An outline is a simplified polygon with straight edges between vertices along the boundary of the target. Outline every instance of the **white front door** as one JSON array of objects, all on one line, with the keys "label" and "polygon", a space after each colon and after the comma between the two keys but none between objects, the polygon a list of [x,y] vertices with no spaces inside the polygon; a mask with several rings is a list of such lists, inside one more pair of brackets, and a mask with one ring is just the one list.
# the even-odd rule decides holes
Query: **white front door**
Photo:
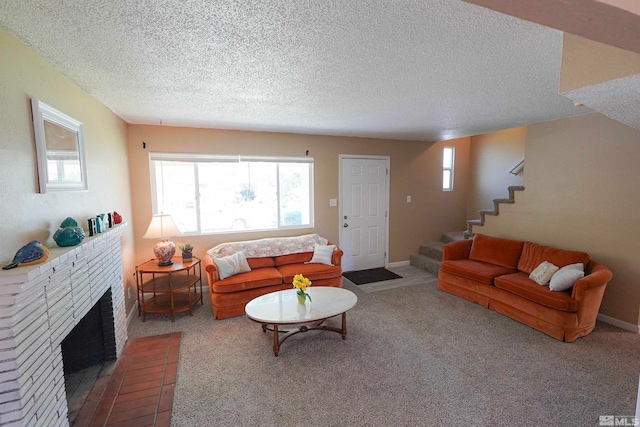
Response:
[{"label": "white front door", "polygon": [[340,247],[343,251],[342,264],[343,271],[351,271],[382,267],[386,267],[388,186],[388,158],[341,157],[340,182],[340,227]]}]

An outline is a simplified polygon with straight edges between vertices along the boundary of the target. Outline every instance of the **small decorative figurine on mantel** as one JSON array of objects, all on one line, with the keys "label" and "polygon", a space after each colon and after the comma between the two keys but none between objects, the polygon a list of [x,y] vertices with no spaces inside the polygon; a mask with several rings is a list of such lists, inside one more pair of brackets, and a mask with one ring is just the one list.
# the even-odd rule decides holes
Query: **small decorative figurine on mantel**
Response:
[{"label": "small decorative figurine on mantel", "polygon": [[107,231],[106,226],[107,228],[107,224],[105,221],[105,214],[101,214],[96,216],[96,229],[98,233],[102,233]]},{"label": "small decorative figurine on mantel", "polygon": [[59,229],[54,233],[53,238],[60,247],[73,246],[78,244],[84,239],[85,235],[84,231],[72,217],[67,217],[61,224]]},{"label": "small decorative figurine on mantel", "polygon": [[40,242],[36,240],[33,240],[18,250],[15,255],[12,263],[9,264],[2,267],[3,270],[8,270],[19,266],[23,266],[41,263],[47,261],[49,254],[49,250]]},{"label": "small decorative figurine on mantel", "polygon": [[113,212],[114,224],[118,224],[122,223],[123,219],[122,216],[115,211]]}]

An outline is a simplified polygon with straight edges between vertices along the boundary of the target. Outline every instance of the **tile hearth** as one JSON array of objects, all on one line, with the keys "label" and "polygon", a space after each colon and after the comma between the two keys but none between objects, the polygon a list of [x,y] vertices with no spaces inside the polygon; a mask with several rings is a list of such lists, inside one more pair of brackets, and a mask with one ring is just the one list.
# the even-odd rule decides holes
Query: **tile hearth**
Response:
[{"label": "tile hearth", "polygon": [[112,373],[98,378],[74,422],[73,427],[89,427],[110,425],[143,427],[148,426],[170,426],[181,332],[176,332],[163,335],[133,339],[128,342]]}]

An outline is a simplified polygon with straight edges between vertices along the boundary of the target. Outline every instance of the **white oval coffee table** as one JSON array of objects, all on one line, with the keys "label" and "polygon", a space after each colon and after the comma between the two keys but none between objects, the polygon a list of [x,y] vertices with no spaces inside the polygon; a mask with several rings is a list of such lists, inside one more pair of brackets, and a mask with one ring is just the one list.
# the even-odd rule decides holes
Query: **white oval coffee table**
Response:
[{"label": "white oval coffee table", "polygon": [[[291,289],[265,294],[250,301],[245,307],[245,312],[250,319],[262,324],[263,333],[272,329],[274,334],[273,345],[274,354],[278,357],[280,346],[287,338],[301,332],[306,332],[310,330],[322,330],[333,331],[341,334],[344,341],[347,335],[346,322],[346,312],[355,306],[357,301],[356,295],[351,291],[341,288],[322,286],[308,288],[307,292],[311,297],[311,301],[307,300],[304,305],[298,303],[295,289]],[[338,328],[322,324],[325,320],[338,315],[342,315],[342,327]],[[288,326],[285,331],[279,331],[279,326]],[[284,333],[283,337],[278,335]]]}]

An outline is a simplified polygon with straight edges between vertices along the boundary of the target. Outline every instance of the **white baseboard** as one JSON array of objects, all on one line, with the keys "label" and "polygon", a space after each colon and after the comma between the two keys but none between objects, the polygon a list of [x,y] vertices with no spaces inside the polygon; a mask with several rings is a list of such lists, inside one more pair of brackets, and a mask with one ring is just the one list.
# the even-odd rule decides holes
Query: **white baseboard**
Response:
[{"label": "white baseboard", "polygon": [[389,262],[387,266],[391,268],[398,267],[406,266],[410,265],[410,261],[409,260],[403,261],[402,261],[390,263]]},{"label": "white baseboard", "polygon": [[636,333],[640,333],[640,325],[636,325],[626,322],[620,320],[603,314],[598,314],[597,319],[598,320],[611,325]]}]

